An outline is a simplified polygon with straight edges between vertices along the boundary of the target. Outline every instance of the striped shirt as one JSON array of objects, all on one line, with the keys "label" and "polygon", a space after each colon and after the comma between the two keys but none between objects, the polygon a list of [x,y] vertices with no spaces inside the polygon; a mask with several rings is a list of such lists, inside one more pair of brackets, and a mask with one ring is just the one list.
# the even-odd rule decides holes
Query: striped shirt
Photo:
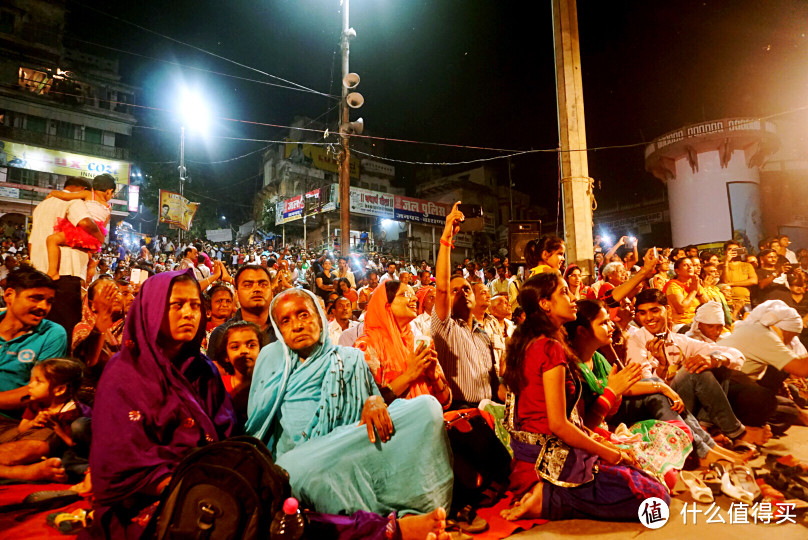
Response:
[{"label": "striped shirt", "polygon": [[472,328],[464,321],[447,316],[446,321],[441,321],[433,307],[431,323],[432,336],[439,361],[450,386],[454,402],[465,402],[473,405],[485,399],[492,399],[492,385],[497,379],[494,368],[492,344],[488,335],[477,321],[473,319]]}]

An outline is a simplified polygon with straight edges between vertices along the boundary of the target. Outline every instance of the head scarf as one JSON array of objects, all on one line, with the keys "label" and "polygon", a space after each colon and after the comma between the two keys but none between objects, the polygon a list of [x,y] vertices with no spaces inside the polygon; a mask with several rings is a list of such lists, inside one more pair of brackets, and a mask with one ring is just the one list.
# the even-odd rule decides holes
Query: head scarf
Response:
[{"label": "head scarf", "polygon": [[435,292],[436,290],[434,286],[429,285],[420,287],[416,292],[416,296],[418,301],[418,308],[417,312],[420,316],[424,311],[424,301],[430,292]]},{"label": "head scarf", "polygon": [[724,324],[725,320],[723,307],[718,301],[710,301],[697,308],[689,330],[685,335],[693,339],[710,343],[714,342],[702,333],[698,323],[711,324]]},{"label": "head scarf", "polygon": [[151,277],[145,281],[126,318],[121,351],[112,358],[103,373],[96,396],[93,421],[94,435],[92,442],[90,462],[93,472],[94,494],[99,504],[111,504],[154,489],[161,479],[169,474],[189,450],[230,435],[236,420],[232,403],[213,364],[199,351],[205,332],[205,316],[203,311],[197,334],[180,352],[179,358],[169,359],[158,343],[160,328],[165,316],[173,280],[183,274],[194,276],[191,268],[181,272],[164,272]]},{"label": "head scarf", "polygon": [[756,322],[768,327],[774,326],[783,331],[798,333],[802,332],[802,320],[796,310],[790,307],[781,300],[769,300],[759,305],[752,310],[744,321],[737,323],[739,325],[743,325],[752,324]]},{"label": "head scarf", "polygon": [[[290,395],[303,399],[315,392],[311,377],[319,377],[322,382],[317,412],[303,431],[302,438],[309,439],[324,436],[337,427],[359,421],[364,403],[369,396],[378,392],[362,353],[358,349],[336,346],[330,342],[327,316],[314,293],[304,289],[289,289],[276,296],[270,305],[270,320],[279,339],[261,350],[254,369],[248,405],[248,419],[245,426],[247,433],[265,441],[278,458],[275,445],[278,441],[277,433],[280,428],[275,422],[283,401]],[[321,330],[318,345],[302,364],[298,354],[287,345],[278,326],[274,313],[277,302],[289,294],[306,294],[316,308],[320,318]],[[296,438],[302,435],[294,432],[291,437]]]},{"label": "head scarf", "polygon": [[[361,344],[360,349],[371,348],[380,365],[379,374],[376,379],[380,386],[388,385],[407,370],[407,359],[414,349],[414,335],[411,327],[408,323],[402,331],[399,327],[387,298],[386,286],[382,285],[375,290],[370,298],[365,316],[364,335],[358,340]],[[411,384],[406,397],[410,398],[425,394],[430,394],[430,390],[423,377]]]}]

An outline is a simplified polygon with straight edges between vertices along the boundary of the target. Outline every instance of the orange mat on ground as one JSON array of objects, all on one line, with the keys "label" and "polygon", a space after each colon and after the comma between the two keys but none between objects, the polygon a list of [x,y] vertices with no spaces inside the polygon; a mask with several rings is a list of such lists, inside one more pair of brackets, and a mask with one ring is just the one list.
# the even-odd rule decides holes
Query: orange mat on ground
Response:
[{"label": "orange mat on ground", "polygon": [[512,494],[508,493],[495,505],[491,507],[478,509],[476,514],[488,522],[489,528],[484,532],[473,535],[476,540],[499,540],[507,537],[521,530],[527,530],[535,526],[546,523],[549,520],[541,519],[528,519],[513,521],[508,521],[500,517],[500,512],[504,509],[510,506],[512,499]]},{"label": "orange mat on ground", "polygon": [[[13,512],[0,514],[0,536],[4,540],[28,540],[63,539],[76,538],[76,535],[65,535],[47,524],[47,515],[53,512],[73,511],[80,508],[90,508],[90,502],[85,499],[58,509],[51,509],[33,513],[32,510],[20,510]],[[0,485],[0,506],[22,502],[25,497],[33,492],[49,490],[67,490],[71,485],[63,484],[12,484],[8,485]]]}]

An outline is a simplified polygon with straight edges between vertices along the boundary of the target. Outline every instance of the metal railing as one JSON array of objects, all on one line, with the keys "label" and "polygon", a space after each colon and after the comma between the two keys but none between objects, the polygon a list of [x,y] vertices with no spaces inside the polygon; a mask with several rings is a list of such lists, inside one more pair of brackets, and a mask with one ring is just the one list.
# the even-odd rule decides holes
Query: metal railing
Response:
[{"label": "metal railing", "polygon": [[129,149],[88,142],[76,139],[69,138],[2,125],[0,125],[0,136],[10,139],[15,142],[35,144],[62,150],[65,150],[107,158],[125,160],[129,160]]}]

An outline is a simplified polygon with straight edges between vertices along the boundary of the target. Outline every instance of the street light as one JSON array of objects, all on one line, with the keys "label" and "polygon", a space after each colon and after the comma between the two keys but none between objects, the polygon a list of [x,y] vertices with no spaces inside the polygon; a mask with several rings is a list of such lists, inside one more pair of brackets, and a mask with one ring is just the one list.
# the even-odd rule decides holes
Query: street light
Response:
[{"label": "street light", "polygon": [[[180,94],[179,110],[181,123],[180,130],[180,163],[178,168],[179,176],[179,192],[181,197],[184,197],[184,184],[186,180],[185,153],[184,149],[185,137],[185,130],[186,126],[193,131],[204,135],[208,129],[210,116],[208,107],[200,95],[185,88]],[[178,228],[178,240],[181,245],[182,242],[182,228]]]}]

